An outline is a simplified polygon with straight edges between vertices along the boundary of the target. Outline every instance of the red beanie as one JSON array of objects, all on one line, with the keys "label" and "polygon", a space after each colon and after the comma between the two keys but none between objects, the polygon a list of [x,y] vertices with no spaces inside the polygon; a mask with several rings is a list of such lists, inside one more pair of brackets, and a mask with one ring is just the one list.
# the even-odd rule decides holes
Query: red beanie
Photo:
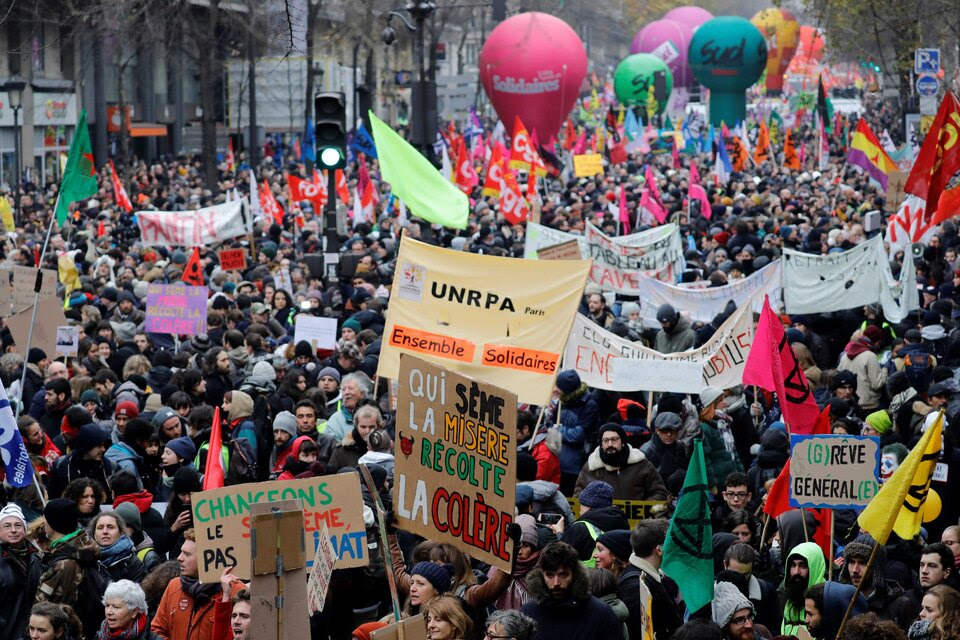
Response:
[{"label": "red beanie", "polygon": [[376,621],[372,622],[368,622],[361,625],[351,633],[354,639],[361,640],[371,640],[371,633],[374,631],[385,628],[389,625],[383,622]]}]

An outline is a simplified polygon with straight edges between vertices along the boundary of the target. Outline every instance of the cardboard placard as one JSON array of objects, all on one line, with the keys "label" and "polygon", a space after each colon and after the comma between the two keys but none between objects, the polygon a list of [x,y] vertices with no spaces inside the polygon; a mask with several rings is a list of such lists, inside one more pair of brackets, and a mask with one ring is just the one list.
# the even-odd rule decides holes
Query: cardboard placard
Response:
[{"label": "cardboard placard", "polygon": [[581,154],[573,156],[574,168],[574,175],[577,177],[591,177],[604,172],[601,154]]},{"label": "cardboard placard", "polygon": [[418,615],[396,622],[382,629],[374,630],[371,634],[371,640],[427,640],[426,624],[423,614]]},{"label": "cardboard placard", "polygon": [[57,356],[64,356],[73,357],[78,355],[79,337],[79,326],[58,326],[57,329],[55,352]]},{"label": "cardboard placard", "polygon": [[[305,556],[303,542],[303,515],[301,499],[289,499],[250,505],[250,515],[253,521],[253,543],[250,550],[255,564],[262,557],[264,567],[270,569],[251,577],[249,588],[250,592],[251,618],[247,633],[248,638],[269,638],[273,640],[295,640],[301,637],[302,631],[308,624]],[[281,576],[276,575],[277,561],[281,556],[283,563],[283,572]]]},{"label": "cardboard placard", "polygon": [[222,270],[227,271],[234,270],[241,271],[246,268],[246,250],[237,248],[235,249],[225,249],[218,252],[218,259]]},{"label": "cardboard placard", "polygon": [[[62,303],[55,297],[41,296],[36,315],[36,321],[30,346],[40,348],[50,357],[57,353],[57,331],[59,326],[64,326],[68,324],[63,309]],[[24,309],[5,319],[5,324],[9,328],[20,353],[26,354],[31,320],[33,310],[31,301],[30,307]]]},{"label": "cardboard placard", "polygon": [[[12,312],[16,313],[26,308],[32,307],[36,299],[35,285],[37,269],[33,267],[14,266],[11,270],[13,275],[12,280],[13,307]],[[42,269],[41,299],[46,298],[56,298],[58,275],[58,271],[47,269]]]},{"label": "cardboard placard", "polygon": [[314,351],[318,349],[332,350],[336,348],[337,340],[337,318],[331,318],[311,316],[306,314],[297,314],[295,321],[294,345],[304,340],[311,344]]},{"label": "cardboard placard", "polygon": [[513,542],[506,533],[507,525],[514,521],[516,480],[516,431],[517,397],[514,393],[458,374],[405,353],[400,359],[399,394],[396,433],[394,504],[401,527],[434,541],[450,543],[475,558],[509,572],[511,568]]},{"label": "cardboard placard", "polygon": [[880,441],[879,437],[833,434],[829,435],[791,435],[790,502],[791,507],[818,508],[861,508],[866,506],[879,490]]},{"label": "cardboard placard", "polygon": [[313,568],[310,574],[307,585],[308,606],[311,614],[319,611],[323,611],[325,600],[329,586],[333,568],[337,560],[337,556],[330,543],[328,528],[325,524],[318,539],[318,545],[314,559]]},{"label": "cardboard placard", "polygon": [[[666,509],[667,501],[615,500],[612,502],[624,515],[632,527],[639,521],[659,517],[663,517],[662,513],[658,515],[659,508]],[[575,517],[579,517],[580,513],[580,506],[578,498],[570,498],[567,500]]]},{"label": "cardboard placard", "polygon": [[542,248],[537,250],[537,258],[543,260],[578,260],[582,259],[579,244],[576,239]]},{"label": "cardboard placard", "polygon": [[176,335],[194,335],[206,332],[207,322],[207,288],[186,285],[182,283],[170,284],[150,283],[147,290],[145,329],[149,332]]},{"label": "cardboard placard", "polygon": [[197,540],[200,581],[206,583],[217,582],[224,567],[236,564],[233,572],[242,579],[251,579],[251,556],[246,550],[249,546],[251,520],[249,510],[251,504],[299,498],[303,505],[303,526],[308,564],[312,563],[317,545],[317,540],[324,525],[329,528],[331,545],[338,555],[337,568],[365,566],[368,562],[362,498],[359,479],[355,473],[334,475],[291,481],[250,483],[192,494],[192,506]]},{"label": "cardboard placard", "polygon": [[885,210],[890,213],[896,213],[900,205],[906,197],[905,185],[910,172],[895,170],[888,173],[888,183],[885,201]]}]

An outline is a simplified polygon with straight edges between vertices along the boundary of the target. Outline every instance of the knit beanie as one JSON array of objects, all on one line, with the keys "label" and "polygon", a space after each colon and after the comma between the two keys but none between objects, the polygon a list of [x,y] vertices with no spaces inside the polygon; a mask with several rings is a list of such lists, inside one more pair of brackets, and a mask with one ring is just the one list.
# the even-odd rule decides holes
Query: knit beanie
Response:
[{"label": "knit beanie", "polygon": [[47,359],[46,353],[41,349],[37,347],[31,347],[28,352],[28,358],[27,360],[29,364],[39,364],[42,360]]},{"label": "knit beanie", "polygon": [[521,484],[516,487],[515,496],[515,506],[519,509],[524,509],[529,506],[534,502],[534,493],[532,488],[526,484]]},{"label": "knit beanie", "polygon": [[714,597],[712,603],[712,618],[715,624],[722,628],[728,625],[736,612],[743,609],[749,609],[752,613],[755,607],[750,600],[744,596],[734,584],[727,582],[719,582],[714,585]]},{"label": "knit beanie", "polygon": [[133,502],[123,502],[115,507],[114,511],[122,518],[126,524],[136,531],[142,531],[142,521],[139,509]]},{"label": "knit beanie", "polygon": [[612,506],[613,502],[613,489],[611,485],[602,481],[592,481],[583,489],[578,497],[581,505],[593,508],[600,508]]},{"label": "knit beanie", "polygon": [[110,441],[109,435],[100,427],[92,422],[79,427],[77,434],[73,441],[73,448],[81,454],[86,453],[100,445]]},{"label": "knit beanie", "polygon": [[624,562],[628,562],[632,551],[630,536],[631,534],[630,530],[624,529],[619,529],[602,533],[596,541],[610,550],[616,558]]},{"label": "knit beanie", "polygon": [[378,621],[374,621],[365,623],[356,628],[352,633],[352,637],[356,640],[371,640],[373,631],[385,628],[388,626],[386,623]]},{"label": "knit beanie", "polygon": [[297,437],[297,424],[296,417],[290,411],[280,411],[274,419],[273,427],[273,431],[281,430],[287,433],[292,437]]},{"label": "knit beanie", "polygon": [[538,463],[535,457],[524,451],[517,454],[517,481],[524,482],[536,480],[538,469]]},{"label": "knit beanie", "polygon": [[620,437],[621,443],[624,447],[627,444],[626,433],[622,426],[616,423],[604,423],[598,430],[597,432],[601,440],[606,432],[615,432]]},{"label": "knit beanie", "polygon": [[309,342],[305,340],[301,340],[296,343],[295,350],[295,357],[312,358],[314,355],[314,351]]},{"label": "knit beanie", "polygon": [[177,494],[181,494],[197,492],[202,489],[202,482],[200,473],[191,466],[185,466],[177,470],[173,478],[173,491]]},{"label": "knit beanie", "polygon": [[99,395],[96,391],[92,389],[88,389],[81,394],[80,400],[80,404],[84,405],[88,402],[93,402],[100,406],[102,405],[102,401]]},{"label": "knit beanie", "polygon": [[867,415],[865,422],[880,434],[882,435],[888,432],[892,427],[892,422],[887,410],[879,410]]},{"label": "knit beanie", "polygon": [[129,418],[137,418],[139,415],[139,410],[136,404],[130,401],[124,401],[117,404],[114,413],[115,416],[125,416]]},{"label": "knit beanie", "polygon": [[9,503],[0,510],[0,522],[7,518],[13,517],[20,519],[25,529],[27,525],[24,515],[20,507],[13,503]]},{"label": "knit beanie", "polygon": [[324,377],[330,377],[336,380],[339,386],[341,380],[341,376],[340,372],[336,369],[332,367],[326,367],[321,369],[317,377],[318,380]]},{"label": "knit beanie", "polygon": [[640,313],[640,305],[636,302],[626,302],[621,305],[621,312],[620,314],[621,318],[629,318],[630,313]]},{"label": "knit beanie", "polygon": [[195,444],[191,438],[185,436],[170,440],[166,443],[165,447],[170,449],[180,458],[188,463],[195,457],[197,452]]},{"label": "knit beanie", "polygon": [[418,563],[411,568],[409,572],[409,576],[420,575],[426,579],[434,588],[440,594],[449,591],[451,584],[452,567],[431,562],[424,561]]},{"label": "knit beanie", "polygon": [[521,535],[520,540],[521,544],[525,543],[530,545],[537,549],[539,548],[539,541],[537,531],[537,524],[535,518],[529,514],[522,514],[516,517],[515,523],[521,528]]},{"label": "knit beanie", "polygon": [[64,498],[57,498],[48,502],[43,511],[43,515],[50,528],[59,533],[66,535],[74,532],[79,528],[78,519],[78,510],[76,502],[72,500]]},{"label": "knit beanie", "polygon": [[560,389],[563,394],[567,394],[571,393],[579,388],[581,384],[581,379],[575,370],[569,369],[559,373],[557,379],[556,386]]},{"label": "knit beanie", "polygon": [[355,318],[352,317],[343,322],[341,328],[348,328],[353,330],[354,332],[359,333],[362,329],[360,322]]}]

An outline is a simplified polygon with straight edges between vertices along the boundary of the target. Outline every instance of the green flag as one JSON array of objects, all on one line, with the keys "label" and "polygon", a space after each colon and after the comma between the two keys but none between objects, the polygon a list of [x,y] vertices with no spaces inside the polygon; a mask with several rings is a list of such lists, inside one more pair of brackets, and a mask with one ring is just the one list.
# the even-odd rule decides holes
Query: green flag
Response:
[{"label": "green flag", "polygon": [[78,119],[60,186],[60,194],[57,202],[56,215],[58,225],[62,225],[67,220],[69,204],[92,196],[97,193],[98,187],[94,163],[87,125],[86,112],[83,108]]},{"label": "green flag", "polygon": [[369,115],[377,150],[380,169],[382,179],[391,185],[392,193],[402,201],[412,214],[434,224],[439,224],[449,228],[462,229],[466,227],[469,210],[469,198],[455,185],[443,177],[423,155],[370,111]]},{"label": "green flag", "polygon": [[661,569],[679,585],[688,610],[694,612],[713,600],[713,556],[711,519],[708,498],[709,493],[702,441],[697,440],[674,515],[671,520],[664,545]]}]

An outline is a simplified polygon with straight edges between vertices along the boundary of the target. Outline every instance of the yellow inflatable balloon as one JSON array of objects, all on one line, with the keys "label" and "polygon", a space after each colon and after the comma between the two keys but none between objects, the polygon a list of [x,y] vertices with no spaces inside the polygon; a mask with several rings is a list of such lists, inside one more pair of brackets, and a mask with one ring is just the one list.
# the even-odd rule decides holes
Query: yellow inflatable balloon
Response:
[{"label": "yellow inflatable balloon", "polygon": [[922,523],[929,523],[935,519],[940,515],[942,508],[942,500],[936,491],[930,488],[926,499],[922,508]]},{"label": "yellow inflatable balloon", "polygon": [[751,23],[759,29],[766,39],[768,52],[766,83],[767,95],[781,95],[783,88],[784,76],[791,60],[796,52],[799,41],[800,25],[792,13],[783,9],[769,8],[757,12],[751,19]]}]

